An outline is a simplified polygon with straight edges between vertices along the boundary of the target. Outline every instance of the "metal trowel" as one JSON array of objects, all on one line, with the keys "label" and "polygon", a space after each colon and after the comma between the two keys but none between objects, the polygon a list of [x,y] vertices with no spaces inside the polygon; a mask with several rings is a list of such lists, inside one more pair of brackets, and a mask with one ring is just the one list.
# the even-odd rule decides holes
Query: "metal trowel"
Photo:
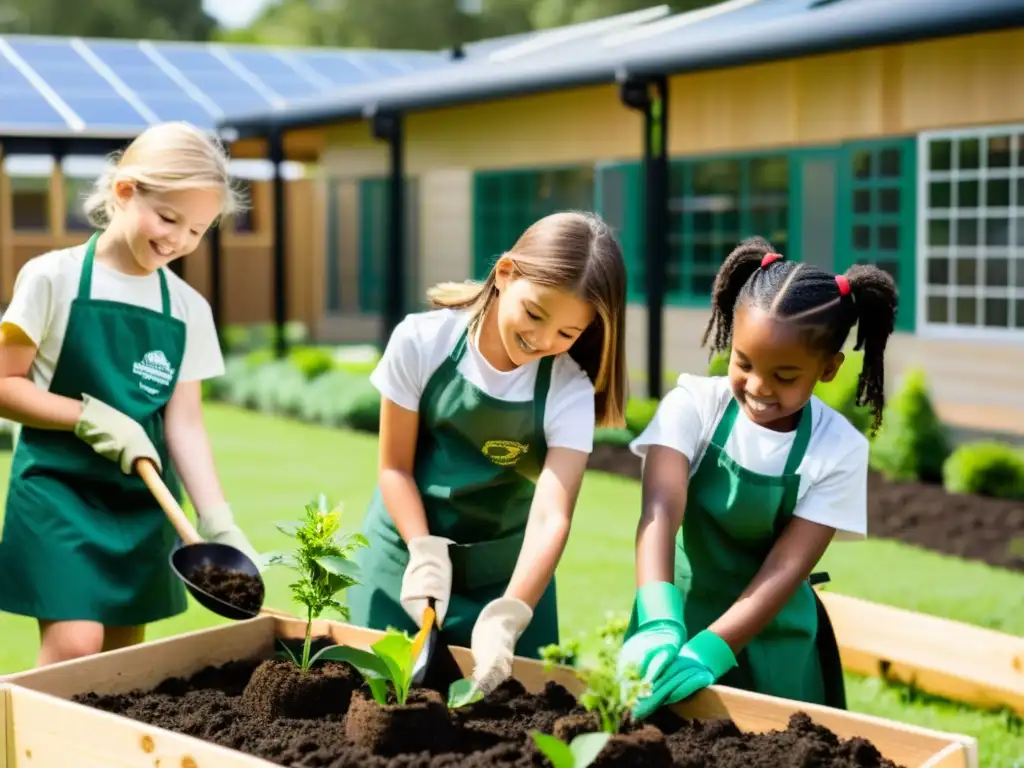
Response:
[{"label": "metal trowel", "polygon": [[463,678],[462,670],[452,654],[448,644],[443,640],[441,631],[437,624],[436,603],[434,598],[429,598],[427,607],[424,612],[421,628],[414,639],[413,650],[414,661],[412,679],[413,684],[432,689],[447,697],[451,684]]}]

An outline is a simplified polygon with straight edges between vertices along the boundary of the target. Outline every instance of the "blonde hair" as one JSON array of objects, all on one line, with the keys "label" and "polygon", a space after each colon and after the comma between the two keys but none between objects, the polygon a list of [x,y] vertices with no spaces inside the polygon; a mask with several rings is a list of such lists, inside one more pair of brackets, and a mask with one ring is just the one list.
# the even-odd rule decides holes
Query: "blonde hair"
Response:
[{"label": "blonde hair", "polygon": [[141,193],[162,193],[183,189],[210,188],[222,190],[223,203],[218,219],[246,209],[248,203],[241,191],[233,186],[229,171],[229,161],[226,150],[219,140],[186,122],[167,122],[149,127],[133,140],[127,148],[110,156],[111,165],[96,181],[91,192],[84,202],[84,212],[92,226],[102,229],[110,225],[115,211],[115,183],[123,179],[132,180]]},{"label": "blonde hair", "polygon": [[518,276],[535,283],[567,291],[590,303],[595,309],[596,318],[573,344],[568,352],[587,374],[595,388],[595,417],[598,426],[625,426],[624,413],[628,389],[625,353],[626,271],[620,246],[607,225],[597,214],[571,211],[552,214],[537,221],[524,232],[512,248],[499,259],[484,282],[442,283],[429,290],[426,295],[435,308],[472,309],[470,327],[474,329],[498,294],[496,283],[497,266],[505,259],[510,260]]}]

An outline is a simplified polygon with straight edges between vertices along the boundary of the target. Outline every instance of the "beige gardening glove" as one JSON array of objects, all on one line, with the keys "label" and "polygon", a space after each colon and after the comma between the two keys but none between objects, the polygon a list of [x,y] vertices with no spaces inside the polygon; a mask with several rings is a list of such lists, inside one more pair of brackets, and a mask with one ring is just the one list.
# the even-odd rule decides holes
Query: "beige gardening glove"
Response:
[{"label": "beige gardening glove", "polygon": [[74,434],[80,439],[91,446],[96,453],[118,464],[125,475],[133,474],[135,460],[146,458],[152,460],[157,469],[162,471],[162,465],[155,447],[141,425],[132,418],[86,393],[83,397],[83,408],[78,421],[74,428]]},{"label": "beige gardening glove", "polygon": [[439,628],[443,626],[449,604],[451,589],[452,567],[447,547],[454,542],[447,538],[426,535],[411,538],[408,543],[410,557],[403,576],[400,602],[403,608],[418,626],[422,625],[424,611],[428,605],[428,598],[434,598],[435,604],[436,622]]},{"label": "beige gardening glove", "polygon": [[229,545],[239,550],[253,561],[258,568],[262,565],[259,556],[239,527],[235,523],[230,505],[224,503],[211,507],[207,507],[197,514],[197,532],[205,541]]},{"label": "beige gardening glove", "polygon": [[474,662],[473,680],[477,689],[486,695],[491,692],[511,676],[515,645],[533,617],[533,611],[527,604],[517,598],[505,596],[489,602],[481,612],[474,626],[471,637],[471,649]]}]

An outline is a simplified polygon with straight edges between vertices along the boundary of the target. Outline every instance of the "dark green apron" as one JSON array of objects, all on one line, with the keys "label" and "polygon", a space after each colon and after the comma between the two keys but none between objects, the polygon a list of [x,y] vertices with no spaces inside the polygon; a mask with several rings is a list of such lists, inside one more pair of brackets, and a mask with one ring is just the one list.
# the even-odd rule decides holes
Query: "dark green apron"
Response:
[{"label": "dark green apron", "polygon": [[[731,398],[700,463],[689,483],[687,503],[676,546],[675,584],[683,594],[685,624],[690,637],[705,629],[729,609],[758,572],[796,507],[800,478],[796,471],[803,459],[810,439],[812,414],[810,404],[804,407],[783,473],[777,476],[753,472],[736,463],[724,450],[740,409],[736,400]],[[719,680],[719,684],[805,702],[845,708],[844,684],[830,626],[818,627],[821,620],[828,622],[809,581],[805,581],[769,624],[737,655],[737,665]],[[635,631],[635,607],[628,634]]]},{"label": "dark green apron", "polygon": [[[487,395],[460,374],[458,366],[466,351],[468,331],[464,331],[454,349],[431,377],[421,396],[419,433],[413,474],[425,507],[429,534],[457,542],[448,548],[453,570],[451,597],[442,633],[447,644],[469,647],[474,622],[485,605],[504,594],[520,552],[537,479],[545,461],[544,413],[551,376],[552,358],[546,357],[539,362],[533,401],[509,402]],[[418,629],[399,602],[402,580],[410,554],[383,502],[378,487],[362,528],[371,545],[357,554],[363,583],[346,591],[351,623],[380,630],[392,627],[413,633]],[[554,577],[534,610],[534,617],[517,644],[517,654],[537,659],[541,646],[558,642],[556,593]]]},{"label": "dark green apron", "polygon": [[[177,537],[144,482],[136,475],[125,475],[118,464],[97,454],[71,432],[23,427],[14,453],[3,530],[0,539],[0,610],[47,620],[92,620],[108,626],[137,626],[179,614],[188,608],[184,588],[169,568],[168,559]],[[164,409],[174,390],[185,348],[186,324],[173,317],[165,271],[158,271],[163,305],[160,312],[125,303],[90,298],[96,239],[95,234],[87,245],[76,299],[72,303],[66,333],[49,391],[77,400],[87,393],[140,422],[157,449],[164,469],[164,479],[176,497],[181,495],[164,440]]]}]

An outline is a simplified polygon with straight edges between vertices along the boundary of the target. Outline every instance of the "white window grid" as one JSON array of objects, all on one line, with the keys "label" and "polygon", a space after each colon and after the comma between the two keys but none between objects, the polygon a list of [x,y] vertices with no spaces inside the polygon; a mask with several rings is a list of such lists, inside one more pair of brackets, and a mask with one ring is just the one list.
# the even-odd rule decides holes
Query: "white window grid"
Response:
[{"label": "white window grid", "polygon": [[[963,339],[979,339],[1017,343],[1024,339],[1024,193],[1024,169],[1024,124],[1001,125],[923,132],[918,135],[917,310],[916,326],[918,335],[936,338]],[[929,242],[929,220],[933,218],[951,221],[976,219],[979,232],[977,245],[959,246],[951,232],[948,246],[932,246]],[[948,181],[954,191],[959,181],[978,180],[978,207],[960,208],[954,198],[949,208],[932,208],[929,201],[929,187],[932,182]],[[1007,136],[1016,137],[1017,144],[1011,144],[1010,167],[988,168],[988,140]],[[984,326],[984,300],[1007,298],[1009,318],[1007,327]],[[957,142],[963,139],[979,139],[978,169],[958,168]],[[1009,178],[1009,206],[988,207],[986,197],[987,181]],[[984,241],[986,219],[1004,219],[1008,222],[1007,245],[989,246]],[[988,257],[1007,260],[1008,271],[1006,286],[986,286],[986,261]],[[951,169],[944,171],[934,171],[930,168],[932,143],[951,141]],[[930,257],[949,258],[949,275],[947,286],[929,285],[928,262]],[[975,286],[955,286],[958,257],[976,260]],[[957,324],[956,319],[956,302],[957,298],[973,298],[977,304],[974,325]],[[947,322],[937,322],[928,320],[929,296],[947,299]]]}]

